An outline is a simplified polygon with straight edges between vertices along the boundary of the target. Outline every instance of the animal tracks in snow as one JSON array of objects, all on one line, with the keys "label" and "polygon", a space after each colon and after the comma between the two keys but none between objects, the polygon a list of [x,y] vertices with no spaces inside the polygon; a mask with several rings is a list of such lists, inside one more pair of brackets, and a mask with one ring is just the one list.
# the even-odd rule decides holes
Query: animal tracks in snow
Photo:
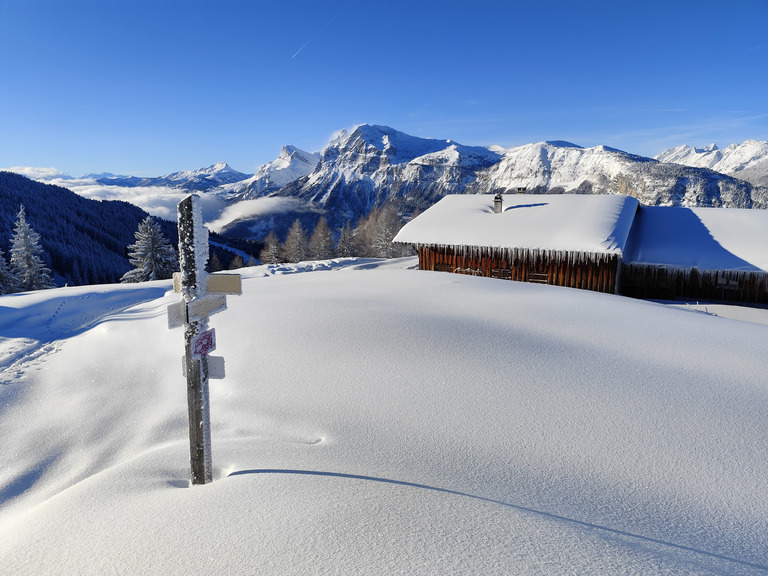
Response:
[{"label": "animal tracks in snow", "polygon": [[57,352],[65,340],[89,330],[110,317],[123,312],[141,303],[162,297],[171,286],[158,283],[151,286],[127,285],[118,289],[114,286],[85,286],[9,295],[0,298],[0,383],[7,385],[21,377],[27,370],[43,363],[46,357]]}]

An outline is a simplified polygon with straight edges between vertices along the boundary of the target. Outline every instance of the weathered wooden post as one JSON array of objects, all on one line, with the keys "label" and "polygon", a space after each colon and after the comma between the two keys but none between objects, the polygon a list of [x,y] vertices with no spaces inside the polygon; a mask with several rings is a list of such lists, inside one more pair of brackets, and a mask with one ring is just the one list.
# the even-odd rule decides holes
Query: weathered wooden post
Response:
[{"label": "weathered wooden post", "polygon": [[[207,318],[191,319],[187,310],[184,334],[185,338],[185,356],[188,403],[191,471],[193,484],[204,484],[212,481],[212,465],[210,423],[210,413],[207,353],[196,357],[193,353],[193,343],[196,337],[207,330]],[[202,217],[198,197],[190,195],[178,204],[179,253],[181,273],[181,292],[184,300],[187,304],[205,296],[206,278],[205,266],[207,262],[209,250],[207,229],[202,225]]]},{"label": "weathered wooden post", "polygon": [[174,290],[182,294],[182,300],[168,307],[168,320],[169,328],[184,326],[185,350],[183,361],[183,371],[187,381],[191,474],[193,484],[204,484],[212,481],[212,469],[209,388],[209,378],[224,378],[224,359],[207,355],[215,349],[215,331],[208,328],[208,316],[226,309],[226,294],[241,294],[240,276],[235,274],[221,275],[209,278],[205,268],[209,256],[208,231],[203,225],[200,198],[192,194],[178,203],[179,257],[181,272],[174,275]]}]

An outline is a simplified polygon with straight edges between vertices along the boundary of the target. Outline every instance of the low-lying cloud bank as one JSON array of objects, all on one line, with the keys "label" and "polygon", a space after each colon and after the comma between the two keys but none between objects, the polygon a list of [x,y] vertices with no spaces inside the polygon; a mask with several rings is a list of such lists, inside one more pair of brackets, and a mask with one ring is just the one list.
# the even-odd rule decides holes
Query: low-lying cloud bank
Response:
[{"label": "low-lying cloud bank", "polygon": [[[172,221],[177,219],[177,205],[184,198],[190,194],[189,190],[164,186],[137,186],[133,187],[101,184],[95,178],[74,178],[64,174],[54,168],[20,167],[12,167],[0,169],[21,174],[35,180],[66,188],[79,195],[94,200],[105,200],[124,201],[139,207],[153,216]],[[226,206],[224,201],[214,196],[201,194],[204,219],[217,219]]]}]

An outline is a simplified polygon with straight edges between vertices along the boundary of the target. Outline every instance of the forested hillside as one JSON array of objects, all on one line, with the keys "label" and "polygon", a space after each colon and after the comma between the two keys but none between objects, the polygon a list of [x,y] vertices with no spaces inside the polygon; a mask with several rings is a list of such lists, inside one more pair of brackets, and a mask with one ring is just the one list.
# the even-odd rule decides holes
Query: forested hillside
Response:
[{"label": "forested hillside", "polygon": [[[142,209],[123,201],[101,201],[84,198],[63,187],[40,183],[14,173],[0,172],[0,246],[7,257],[15,221],[21,204],[25,206],[27,220],[31,227],[42,236],[40,243],[46,254],[46,263],[64,282],[74,285],[118,282],[121,276],[131,267],[128,261],[126,247],[135,241],[135,233],[139,223],[148,215]],[[173,245],[177,244],[176,223],[158,220],[165,235]]]}]

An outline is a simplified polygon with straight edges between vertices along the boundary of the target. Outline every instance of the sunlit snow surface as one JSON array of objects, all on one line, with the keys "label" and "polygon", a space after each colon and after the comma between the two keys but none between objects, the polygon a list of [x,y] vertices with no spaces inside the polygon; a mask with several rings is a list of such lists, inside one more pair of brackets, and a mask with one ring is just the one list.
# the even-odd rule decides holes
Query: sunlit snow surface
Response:
[{"label": "sunlit snow surface", "polygon": [[[243,296],[229,296],[229,309],[211,318],[228,377],[211,383],[214,483],[190,488],[185,381],[181,374],[182,332],[167,330],[166,307],[179,299],[167,281],[128,286],[66,288],[0,298],[0,437],[4,440],[0,480],[0,565],[6,574],[290,574],[763,574],[768,572],[768,356],[765,352],[768,325],[724,318],[729,309],[691,306],[687,309],[568,289],[413,270],[416,260],[346,261],[244,269]],[[739,309],[745,320],[765,321],[764,310]]]}]

